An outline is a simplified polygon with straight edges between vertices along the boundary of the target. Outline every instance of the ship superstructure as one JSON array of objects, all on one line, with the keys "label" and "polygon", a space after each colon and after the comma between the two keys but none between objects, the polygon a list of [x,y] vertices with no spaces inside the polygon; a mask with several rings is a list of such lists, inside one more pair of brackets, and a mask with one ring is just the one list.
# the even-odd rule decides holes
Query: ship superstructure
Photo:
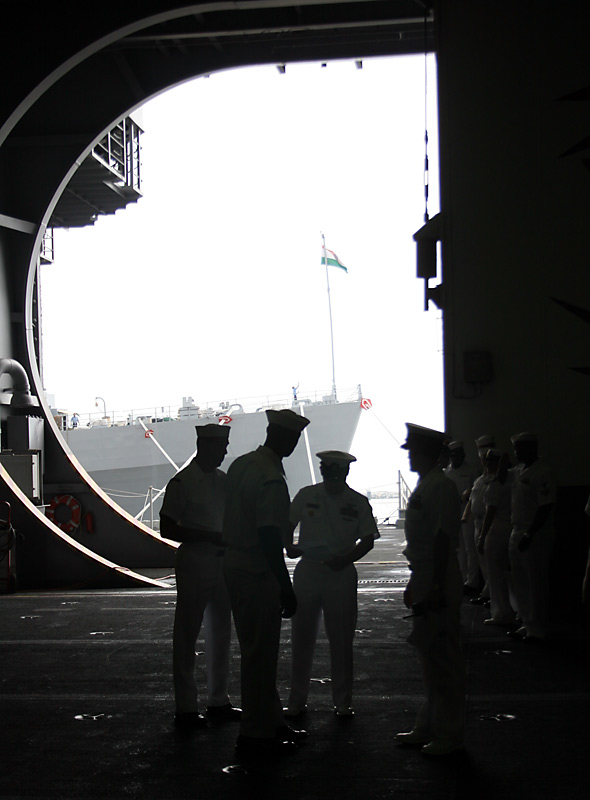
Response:
[{"label": "ship superstructure", "polygon": [[309,393],[296,399],[266,399],[253,402],[224,401],[216,405],[197,406],[191,397],[183,398],[183,404],[174,414],[164,406],[152,411],[130,412],[86,419],[83,415],[74,427],[65,415],[55,414],[67,445],[84,468],[103,490],[131,515],[149,524],[156,523],[164,489],[169,479],[193,457],[196,447],[195,426],[216,422],[232,426],[228,453],[221,467],[225,471],[235,458],[254,449],[264,442],[267,420],[265,412],[267,408],[290,408],[310,419],[310,423],[293,454],[283,462],[291,496],[303,486],[321,480],[315,452],[327,449],[350,450],[362,408],[361,386],[342,396],[349,398],[339,403],[334,394]]}]

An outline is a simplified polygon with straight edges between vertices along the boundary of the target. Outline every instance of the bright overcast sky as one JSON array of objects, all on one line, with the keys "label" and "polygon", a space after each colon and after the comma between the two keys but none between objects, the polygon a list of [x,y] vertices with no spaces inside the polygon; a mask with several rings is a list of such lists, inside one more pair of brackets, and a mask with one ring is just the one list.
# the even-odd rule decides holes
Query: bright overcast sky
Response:
[{"label": "bright overcast sky", "polygon": [[[352,450],[360,461],[351,471],[351,485],[362,491],[391,482],[408,463],[394,438],[403,440],[406,420],[441,428],[443,424],[440,312],[424,312],[424,283],[415,277],[415,245],[411,236],[424,222],[425,58],[417,56],[366,60],[359,71],[353,61],[288,65],[284,76],[271,66],[229,71],[186,83],[150,101],[142,110],[143,198],[114,216],[99,218],[93,227],[55,232],[55,264],[42,268],[44,384],[59,408],[84,414],[95,411],[95,396],[104,397],[108,411],[170,405],[175,410],[189,394],[200,405],[264,395],[289,395],[294,384],[305,395],[330,392],[332,373],[325,267],[321,266],[321,231],[349,272],[330,267],[336,382],[342,400],[358,385],[373,404],[373,412],[364,412]],[[430,216],[439,212],[435,60],[429,58],[427,91],[430,169]]]}]

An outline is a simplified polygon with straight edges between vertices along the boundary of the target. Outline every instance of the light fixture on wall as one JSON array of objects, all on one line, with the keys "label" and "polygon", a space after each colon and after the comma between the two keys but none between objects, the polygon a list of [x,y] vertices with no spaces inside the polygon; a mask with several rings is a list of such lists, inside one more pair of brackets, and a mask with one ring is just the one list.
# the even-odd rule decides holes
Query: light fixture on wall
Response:
[{"label": "light fixture on wall", "polygon": [[428,310],[428,301],[432,300],[438,308],[442,308],[442,291],[441,286],[429,287],[428,283],[429,279],[437,278],[437,244],[441,237],[441,215],[440,213],[430,219],[412,236],[417,245],[417,277],[425,280],[425,306],[424,310]]},{"label": "light fixture on wall", "polygon": [[493,379],[493,364],[491,352],[482,350],[480,351],[464,351],[463,356],[464,382],[471,384],[483,384],[490,383]]}]

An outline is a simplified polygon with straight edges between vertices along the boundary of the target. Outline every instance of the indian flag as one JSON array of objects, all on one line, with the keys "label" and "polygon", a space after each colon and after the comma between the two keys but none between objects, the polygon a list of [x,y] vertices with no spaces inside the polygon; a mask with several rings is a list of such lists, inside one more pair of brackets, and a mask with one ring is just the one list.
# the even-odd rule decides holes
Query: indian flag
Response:
[{"label": "indian flag", "polygon": [[344,270],[346,272],[348,271],[346,267],[340,260],[336,254],[332,251],[326,248],[324,248],[322,252],[321,265],[334,266]]}]

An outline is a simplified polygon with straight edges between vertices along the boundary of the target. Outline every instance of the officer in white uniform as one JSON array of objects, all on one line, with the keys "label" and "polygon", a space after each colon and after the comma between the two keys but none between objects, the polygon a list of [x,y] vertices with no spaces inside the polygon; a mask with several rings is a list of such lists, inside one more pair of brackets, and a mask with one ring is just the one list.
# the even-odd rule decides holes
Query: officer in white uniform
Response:
[{"label": "officer in white uniform", "polygon": [[[461,519],[472,518],[474,538],[478,556],[479,567],[484,583],[477,597],[472,597],[469,603],[489,606],[490,598],[488,582],[486,556],[484,551],[477,547],[480,536],[485,514],[485,493],[490,479],[487,471],[486,454],[489,449],[494,446],[494,437],[489,435],[482,435],[475,440],[482,472],[476,478],[471,489],[469,501]],[[471,590],[466,590],[466,594],[472,594]]]},{"label": "officer in white uniform", "polygon": [[[337,451],[323,451],[316,454],[320,460],[321,484],[308,486],[300,490],[291,504],[291,533],[286,548],[288,557],[302,556],[295,569],[293,582],[297,601],[297,611],[292,622],[292,659],[291,690],[285,716],[295,717],[305,711],[309,689],[314,649],[322,613],[330,650],[332,698],[337,716],[352,717],[353,643],[357,617],[357,573],[354,563],[371,550],[379,534],[368,499],[350,488],[345,481],[351,464],[357,459],[348,453]],[[299,524],[298,544],[294,547],[292,536]]]},{"label": "officer in white uniform", "polygon": [[489,449],[495,448],[495,436],[488,434],[484,434],[475,439],[475,443],[478,451],[478,455],[481,460],[485,455]]},{"label": "officer in white uniform", "polygon": [[195,459],[168,482],[160,514],[160,530],[163,537],[181,542],[175,557],[177,596],[173,635],[173,672],[176,708],[175,724],[188,728],[206,726],[207,720],[198,712],[198,694],[195,679],[195,645],[204,619],[206,639],[205,649],[208,689],[207,715],[211,719],[240,719],[240,710],[232,706],[227,692],[231,628],[231,614],[229,600],[222,574],[222,529],[225,495],[225,473],[218,469],[227,452],[230,429],[227,425],[210,424],[197,427],[197,453]]},{"label": "officer in white uniform", "polygon": [[509,558],[508,549],[511,530],[511,472],[508,468],[508,455],[499,449],[489,448],[485,457],[488,478],[484,495],[485,513],[478,542],[478,549],[485,553],[488,586],[490,594],[490,605],[491,617],[484,620],[484,624],[511,626],[515,621],[515,615],[510,603]]},{"label": "officer in white uniform", "polygon": [[[464,583],[465,594],[478,595],[482,584],[482,576],[480,572],[480,561],[475,542],[475,535],[473,515],[468,515],[463,518],[458,552],[458,556]],[[472,487],[477,476],[477,472],[470,463],[466,461],[463,441],[455,440],[448,444],[450,463],[443,471],[455,484],[461,500],[461,508],[463,513],[467,504]]]},{"label": "officer in white uniform", "polygon": [[509,635],[529,641],[535,641],[545,638],[550,562],[554,547],[555,535],[553,513],[556,496],[556,486],[550,469],[544,460],[538,456],[538,437],[535,433],[523,432],[511,437],[518,465],[514,470],[512,486],[512,531],[509,544],[509,552],[513,585],[518,614],[523,624],[517,631],[508,631]]},{"label": "officer in white uniform", "polygon": [[463,749],[465,688],[465,671],[460,642],[460,608],[462,597],[462,579],[457,556],[460,527],[460,501],[455,484],[440,470],[438,460],[444,437],[443,433],[408,423],[407,441],[401,446],[409,451],[410,469],[419,474],[419,483],[409,499],[405,522],[406,546],[404,553],[408,559],[411,577],[404,593],[404,604],[413,611],[413,629],[408,640],[418,651],[425,687],[425,699],[417,715],[413,730],[395,735],[396,744],[419,746],[425,755],[444,756]]},{"label": "officer in white uniform", "polygon": [[293,730],[286,726],[276,685],[276,677],[281,624],[281,618],[290,618],[296,611],[297,603],[284,559],[283,542],[288,532],[290,500],[281,460],[293,453],[301,432],[310,421],[290,410],[268,410],[267,415],[268,423],[265,445],[236,459],[228,470],[227,483],[227,502],[223,528],[223,538],[227,548],[224,560],[224,573],[229,593],[241,654],[242,717],[236,749],[239,756],[254,759],[264,759],[293,748],[306,732]]}]

